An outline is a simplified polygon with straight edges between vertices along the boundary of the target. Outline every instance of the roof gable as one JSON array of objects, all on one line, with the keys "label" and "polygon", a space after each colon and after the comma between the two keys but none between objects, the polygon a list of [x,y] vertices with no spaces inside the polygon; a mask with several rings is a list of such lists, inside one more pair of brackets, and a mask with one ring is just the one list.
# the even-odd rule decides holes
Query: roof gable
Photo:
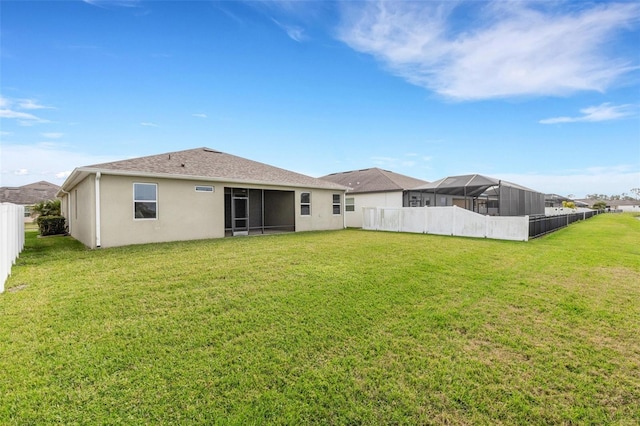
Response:
[{"label": "roof gable", "polygon": [[377,168],[364,169],[335,173],[321,177],[320,179],[330,181],[345,186],[349,188],[349,193],[360,193],[381,192],[400,191],[412,188],[416,186],[427,184],[427,181],[388,171]]},{"label": "roof gable", "polygon": [[200,179],[210,179],[258,184],[264,184],[344,190],[342,186],[305,175],[204,147],[200,148],[142,157],[93,165],[80,168],[84,172],[100,171],[106,173],[110,171],[132,175],[139,174],[172,177],[180,177]]}]

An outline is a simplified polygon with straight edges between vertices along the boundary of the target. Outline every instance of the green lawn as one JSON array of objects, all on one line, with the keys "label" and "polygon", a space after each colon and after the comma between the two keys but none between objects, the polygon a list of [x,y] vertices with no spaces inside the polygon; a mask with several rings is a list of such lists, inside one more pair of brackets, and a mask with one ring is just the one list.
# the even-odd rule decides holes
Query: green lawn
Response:
[{"label": "green lawn", "polygon": [[39,238],[28,231],[26,246],[0,298],[0,424],[409,424],[640,424],[640,220],[629,215],[607,214],[577,224],[528,243],[353,230],[291,234],[137,246],[89,251],[69,237]]}]

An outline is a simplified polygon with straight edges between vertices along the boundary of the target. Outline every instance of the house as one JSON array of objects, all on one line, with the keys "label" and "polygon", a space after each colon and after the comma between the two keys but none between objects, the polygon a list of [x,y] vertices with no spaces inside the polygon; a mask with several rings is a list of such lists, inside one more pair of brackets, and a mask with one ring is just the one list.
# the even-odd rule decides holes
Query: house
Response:
[{"label": "house", "polygon": [[579,200],[576,200],[592,208],[595,203],[603,201],[606,203],[606,211],[627,212],[640,212],[640,200],[626,199],[610,199],[606,200],[594,199],[583,199]]},{"label": "house", "polygon": [[32,222],[31,211],[32,206],[40,202],[48,200],[52,200],[56,198],[56,193],[60,190],[59,186],[45,181],[41,181],[18,187],[0,187],[0,202],[13,203],[11,204],[21,205],[25,207],[24,219],[25,223]]},{"label": "house", "polygon": [[560,208],[564,207],[565,202],[575,202],[573,199],[556,194],[545,194],[545,207],[554,208]]},{"label": "house", "polygon": [[409,190],[409,197],[416,206],[458,206],[481,214],[505,216],[545,215],[545,194],[533,190],[510,182],[476,174],[466,175],[450,176]]},{"label": "house", "polygon": [[579,200],[566,197],[556,194],[545,194],[545,208],[563,208],[565,202],[572,202],[578,208],[586,208],[590,205]]},{"label": "house", "polygon": [[207,148],[193,149],[76,168],[67,179],[58,193],[71,235],[90,248],[120,246],[134,244],[212,238],[263,233],[343,229],[344,225],[344,196],[346,188],[340,185]]},{"label": "house", "polygon": [[345,218],[347,227],[362,227],[362,207],[401,207],[411,205],[408,196],[408,189],[428,183],[423,180],[377,168],[367,168],[369,169],[356,170],[330,174],[319,178],[347,187],[345,202]]}]

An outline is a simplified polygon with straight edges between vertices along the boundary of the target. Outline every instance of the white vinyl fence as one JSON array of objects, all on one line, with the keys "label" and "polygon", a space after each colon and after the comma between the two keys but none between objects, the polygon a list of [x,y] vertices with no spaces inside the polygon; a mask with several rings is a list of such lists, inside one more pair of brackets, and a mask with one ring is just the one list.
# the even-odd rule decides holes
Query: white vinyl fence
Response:
[{"label": "white vinyl fence", "polygon": [[529,232],[529,216],[515,217],[486,216],[455,206],[445,207],[406,207],[400,208],[378,207],[363,207],[363,229],[374,230],[460,236],[521,241],[527,241]]},{"label": "white vinyl fence", "polygon": [[11,268],[24,246],[24,237],[25,233],[24,226],[24,206],[7,203],[0,203],[0,293],[4,292],[4,285],[7,278],[11,272]]}]

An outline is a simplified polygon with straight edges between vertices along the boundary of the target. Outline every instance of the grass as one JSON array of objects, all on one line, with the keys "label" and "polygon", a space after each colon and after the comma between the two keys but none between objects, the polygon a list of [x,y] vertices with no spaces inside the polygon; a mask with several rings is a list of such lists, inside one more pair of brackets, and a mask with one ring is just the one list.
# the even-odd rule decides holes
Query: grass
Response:
[{"label": "grass", "polygon": [[90,251],[69,237],[36,239],[34,232],[27,233],[27,243],[0,300],[0,424],[514,424],[639,424],[640,416],[640,220],[627,215],[600,215],[529,243],[350,230],[146,245]]}]

